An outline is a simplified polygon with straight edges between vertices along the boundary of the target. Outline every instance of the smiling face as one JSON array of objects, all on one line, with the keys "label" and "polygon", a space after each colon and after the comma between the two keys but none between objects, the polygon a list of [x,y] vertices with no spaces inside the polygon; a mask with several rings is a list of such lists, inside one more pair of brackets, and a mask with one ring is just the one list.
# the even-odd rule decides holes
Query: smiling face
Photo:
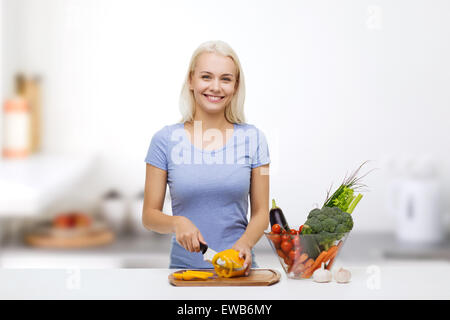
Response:
[{"label": "smiling face", "polygon": [[199,55],[197,59],[195,68],[193,73],[192,73],[189,86],[193,93],[196,104],[196,110],[201,109],[198,111],[212,114],[219,113],[223,113],[226,107],[231,101],[235,92],[237,83],[236,74],[236,66],[234,62],[231,58],[223,56],[219,54],[206,52]]}]

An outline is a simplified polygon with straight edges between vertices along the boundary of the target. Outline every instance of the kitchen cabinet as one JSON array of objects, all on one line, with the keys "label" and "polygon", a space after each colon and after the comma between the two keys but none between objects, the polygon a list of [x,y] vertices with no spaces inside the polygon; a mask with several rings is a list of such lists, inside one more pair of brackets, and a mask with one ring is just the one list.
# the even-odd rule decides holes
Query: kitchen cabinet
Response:
[{"label": "kitchen cabinet", "polygon": [[15,268],[32,269],[83,268],[98,269],[121,268],[163,268],[169,266],[170,236],[153,234],[149,232],[146,236],[141,235],[137,237],[129,236],[118,237],[114,242],[108,245],[81,249],[54,249],[31,247],[19,242],[11,243],[4,245],[0,251],[0,267],[13,269]]},{"label": "kitchen cabinet", "polygon": [[88,171],[93,163],[93,157],[89,155],[84,156],[68,155],[57,155],[37,154],[24,159],[4,159],[0,160],[0,206],[0,216],[28,216],[37,214],[62,196],[84,176]]}]

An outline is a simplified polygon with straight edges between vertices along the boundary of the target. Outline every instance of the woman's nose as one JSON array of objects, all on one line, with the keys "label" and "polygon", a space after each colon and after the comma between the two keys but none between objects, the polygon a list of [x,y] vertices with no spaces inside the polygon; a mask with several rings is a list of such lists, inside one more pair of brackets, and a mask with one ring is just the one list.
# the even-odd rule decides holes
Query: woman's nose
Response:
[{"label": "woman's nose", "polygon": [[218,79],[214,80],[213,80],[211,84],[211,89],[215,91],[219,91],[220,89],[220,83]]}]

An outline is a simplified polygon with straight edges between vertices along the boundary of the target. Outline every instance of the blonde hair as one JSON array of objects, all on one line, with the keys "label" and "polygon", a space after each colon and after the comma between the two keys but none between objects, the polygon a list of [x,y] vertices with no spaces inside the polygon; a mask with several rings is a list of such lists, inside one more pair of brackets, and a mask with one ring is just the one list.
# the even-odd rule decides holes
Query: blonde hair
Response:
[{"label": "blonde hair", "polygon": [[191,58],[187,74],[180,95],[180,109],[182,116],[181,122],[187,122],[193,120],[195,112],[195,101],[193,93],[189,87],[189,80],[194,71],[198,57],[204,52],[215,53],[231,58],[234,62],[237,69],[237,73],[236,77],[237,85],[234,95],[230,103],[225,107],[225,118],[232,123],[244,123],[245,121],[244,111],[245,89],[244,75],[238,58],[233,49],[225,42],[217,40],[218,41],[209,41],[201,44],[194,52]]}]

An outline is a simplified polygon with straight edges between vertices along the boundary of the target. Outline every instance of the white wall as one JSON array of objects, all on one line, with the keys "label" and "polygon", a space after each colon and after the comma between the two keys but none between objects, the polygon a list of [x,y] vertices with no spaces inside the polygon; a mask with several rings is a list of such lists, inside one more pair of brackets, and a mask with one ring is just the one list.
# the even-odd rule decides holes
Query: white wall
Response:
[{"label": "white wall", "polygon": [[[3,31],[3,23],[4,25],[3,16],[3,9],[4,3],[3,5],[3,0],[0,0],[0,69],[1,73],[0,78],[0,101],[3,101],[3,73],[4,75],[3,68],[3,44],[4,40]],[[3,120],[3,118],[1,114],[0,117],[0,124]],[[2,136],[2,133],[0,133],[0,140]]]},{"label": "white wall", "polygon": [[204,40],[219,39],[228,42],[238,54],[244,69],[247,89],[246,110],[248,121],[260,127],[268,136],[272,157],[271,195],[284,210],[291,225],[300,225],[314,204],[322,202],[331,183],[336,187],[347,173],[366,159],[374,160],[368,168],[379,167],[364,180],[370,189],[354,213],[357,229],[361,231],[391,230],[393,220],[385,211],[385,197],[389,174],[384,170],[387,160],[431,154],[439,161],[445,196],[449,194],[450,91],[448,87],[450,80],[450,19],[450,1],[348,1],[246,1],[166,0],[162,1],[24,0],[5,0],[5,29],[3,90],[10,93],[13,72],[20,70],[43,75],[45,116],[44,151],[53,153],[92,152],[101,156],[98,169],[77,196],[92,204],[108,187],[116,187],[131,196],[143,188],[145,169],[144,158],[152,134],[163,126],[179,120],[178,97],[192,51]]}]

